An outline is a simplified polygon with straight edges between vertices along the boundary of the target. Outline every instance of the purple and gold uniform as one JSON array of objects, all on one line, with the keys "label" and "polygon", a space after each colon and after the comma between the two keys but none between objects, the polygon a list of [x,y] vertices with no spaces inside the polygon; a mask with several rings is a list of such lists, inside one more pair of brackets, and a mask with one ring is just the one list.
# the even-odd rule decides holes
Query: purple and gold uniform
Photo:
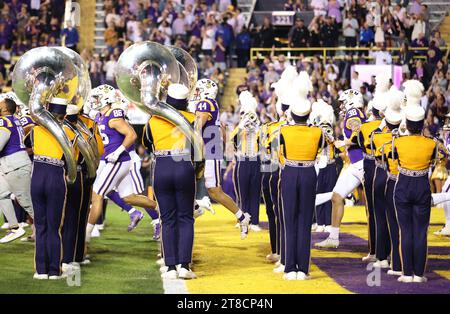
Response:
[{"label": "purple and gold uniform", "polygon": [[[360,109],[356,108],[350,108],[346,113],[344,120],[344,134],[345,138],[353,141],[355,137],[357,138],[360,132],[352,130],[352,123],[363,124],[366,120],[364,113]],[[353,164],[364,159],[363,148],[354,145],[347,148],[347,152],[351,163]]]},{"label": "purple and gold uniform", "polygon": [[214,99],[206,98],[199,101],[196,106],[196,112],[208,113],[208,119],[202,129],[202,137],[205,144],[205,166],[204,175],[206,188],[221,187],[221,176],[220,167],[223,156],[222,141],[219,116],[219,105]]},{"label": "purple and gold uniform", "polygon": [[[396,210],[400,233],[400,244],[402,267],[402,272],[404,276],[423,276],[425,269],[427,258],[427,233],[429,225],[431,208],[431,196],[430,183],[428,177],[429,169],[433,159],[437,152],[437,146],[435,140],[419,135],[412,135],[398,137],[394,142],[393,157],[398,160],[398,167],[399,173],[396,185],[394,191],[394,202]],[[421,150],[416,150],[418,146]]]},{"label": "purple and gold uniform", "polygon": [[369,121],[362,124],[360,130],[360,145],[364,152],[364,191],[366,198],[366,213],[368,220],[368,233],[369,255],[375,255],[376,240],[374,208],[373,201],[373,185],[375,173],[375,160],[374,153],[371,146],[371,134],[380,126],[381,120],[372,120],[374,121]]},{"label": "purple and gold uniform", "polygon": [[[97,176],[92,190],[98,195],[105,196],[115,188],[119,186],[122,181],[129,173],[131,162],[130,154],[126,150],[121,153],[116,163],[107,162],[106,157],[121,146],[125,138],[126,137],[110,126],[110,123],[117,119],[125,119],[125,115],[122,109],[110,109],[104,114],[98,114],[95,120],[97,124],[99,133],[102,139],[104,147],[104,152],[101,157],[100,165],[97,171]],[[133,194],[131,185],[126,191],[119,191],[120,196],[123,197]]]},{"label": "purple and gold uniform", "polygon": [[[194,234],[194,219],[193,215],[194,209],[196,182],[196,177],[191,158],[191,151],[188,146],[189,142],[183,133],[172,123],[157,116],[152,116],[145,128],[143,141],[145,146],[155,154],[155,162],[153,174],[153,186],[157,202],[160,209],[160,217],[162,225],[162,246],[165,265],[173,267],[178,264],[189,264],[192,260],[192,254]],[[189,112],[178,110],[190,123],[194,123],[195,115]]]},{"label": "purple and gold uniform", "polygon": [[[43,126],[37,126],[33,128],[31,136],[32,140],[34,153],[33,170],[31,182],[31,192],[35,216],[34,222],[36,230],[35,265],[37,274],[47,274],[50,276],[59,276],[61,272],[62,246],[61,231],[63,224],[64,213],[66,209],[67,191],[67,183],[65,179],[66,173],[63,150],[57,140]],[[76,135],[68,128],[64,127],[65,132],[72,142]],[[75,149],[75,158],[78,158],[78,151]]]},{"label": "purple and gold uniform", "polygon": [[297,124],[295,125],[286,125],[281,128],[280,143],[285,160],[285,164],[281,171],[280,183],[281,191],[281,200],[285,230],[285,273],[296,272],[302,272],[307,275],[309,273],[311,244],[311,227],[315,203],[317,176],[314,166],[316,157],[320,148],[323,147],[324,138],[321,129],[317,127],[310,127],[305,125]]}]

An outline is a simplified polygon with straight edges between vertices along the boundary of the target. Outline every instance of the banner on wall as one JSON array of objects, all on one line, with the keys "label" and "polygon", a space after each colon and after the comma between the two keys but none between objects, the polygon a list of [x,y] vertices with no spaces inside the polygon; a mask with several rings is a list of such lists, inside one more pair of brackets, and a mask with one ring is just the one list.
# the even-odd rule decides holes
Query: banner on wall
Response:
[{"label": "banner on wall", "polygon": [[352,74],[354,70],[360,75],[358,76],[361,81],[371,84],[372,80],[372,76],[375,76],[381,73],[386,73],[390,74],[391,80],[392,78],[393,83],[397,88],[401,88],[402,78],[403,80],[402,71],[402,66],[390,65],[352,65]]}]

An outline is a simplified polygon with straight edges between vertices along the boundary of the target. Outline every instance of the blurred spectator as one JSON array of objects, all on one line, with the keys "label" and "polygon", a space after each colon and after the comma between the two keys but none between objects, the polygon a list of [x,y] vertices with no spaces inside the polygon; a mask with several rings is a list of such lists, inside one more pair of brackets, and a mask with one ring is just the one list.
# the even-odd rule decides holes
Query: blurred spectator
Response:
[{"label": "blurred spectator", "polygon": [[78,32],[76,28],[72,26],[72,22],[68,20],[67,25],[67,27],[63,29],[61,34],[64,38],[65,46],[75,51],[77,51],[77,46],[79,41],[79,37]]},{"label": "blurred spectator", "polygon": [[325,16],[327,13],[327,9],[328,1],[326,0],[311,0],[310,5],[310,6],[314,11],[314,16]]},{"label": "blurred spectator", "polygon": [[346,47],[355,47],[357,43],[357,38],[356,38],[358,31],[359,26],[358,22],[353,16],[351,12],[348,12],[347,17],[344,19],[343,24],[343,35],[345,39],[345,43]]},{"label": "blurred spectator", "polygon": [[351,84],[351,88],[355,90],[359,90],[363,83],[359,78],[359,73],[357,71],[353,71],[352,75]]},{"label": "blurred spectator", "polygon": [[237,63],[238,67],[245,67],[248,62],[249,58],[250,51],[251,45],[251,38],[250,34],[245,26],[244,26],[241,31],[241,32],[237,34],[236,39],[236,47]]},{"label": "blurred spectator", "polygon": [[274,33],[273,28],[270,20],[267,16],[266,18],[265,16],[263,24],[261,28],[258,33],[259,35],[259,46],[263,48],[271,48],[274,44]]},{"label": "blurred spectator", "polygon": [[308,28],[304,25],[304,21],[300,18],[296,18],[295,23],[295,24],[290,30],[288,34],[289,46],[292,47],[307,47],[310,36],[310,34]]},{"label": "blurred spectator", "polygon": [[388,65],[392,64],[392,57],[388,50],[387,52],[386,46],[384,43],[379,50],[372,50],[369,54],[375,58],[375,64],[378,65]]}]

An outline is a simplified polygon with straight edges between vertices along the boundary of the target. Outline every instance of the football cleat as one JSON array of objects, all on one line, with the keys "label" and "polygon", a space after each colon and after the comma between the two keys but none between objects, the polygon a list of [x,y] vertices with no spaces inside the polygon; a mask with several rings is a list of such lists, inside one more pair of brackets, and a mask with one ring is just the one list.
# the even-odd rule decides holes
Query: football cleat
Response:
[{"label": "football cleat", "polygon": [[413,278],[413,282],[416,283],[425,283],[427,282],[427,278],[423,276],[418,276],[414,275]]},{"label": "football cleat", "polygon": [[438,231],[433,232],[434,235],[449,236],[450,236],[450,226],[446,226],[444,227]]},{"label": "football cleat", "polygon": [[136,228],[139,223],[144,217],[143,213],[137,210],[136,210],[130,214],[130,223],[128,226],[127,231],[130,232],[134,229]]},{"label": "football cleat", "polygon": [[412,283],[413,281],[413,276],[405,276],[403,275],[398,278],[398,282],[408,283]]},{"label": "football cleat", "polygon": [[164,273],[168,271],[168,266],[161,266],[159,269],[160,273]]},{"label": "football cleat", "polygon": [[161,274],[161,278],[165,279],[174,280],[178,278],[177,275],[177,271],[175,270],[170,270],[172,271],[168,271]]},{"label": "football cleat", "polygon": [[303,272],[299,271],[298,273],[297,271],[297,278],[295,279],[300,280],[308,280],[309,278],[309,276]]},{"label": "football cleat", "polygon": [[377,260],[376,256],[374,255],[376,254],[371,254],[369,253],[368,255],[362,258],[362,261],[365,262],[369,263],[372,262],[376,262]]},{"label": "football cleat", "polygon": [[22,228],[18,228],[16,229],[11,229],[4,237],[0,239],[0,243],[7,243],[17,239],[21,237],[26,233],[24,229]]},{"label": "football cleat", "polygon": [[390,266],[388,260],[377,260],[377,261],[373,263],[373,267],[378,268],[383,268],[381,269],[389,268]]},{"label": "football cleat", "polygon": [[187,280],[188,279],[196,279],[197,277],[193,271],[192,270],[181,267],[178,272],[178,278]]},{"label": "football cleat", "polygon": [[159,222],[154,223],[154,221],[152,221],[153,229],[153,234],[152,239],[156,241],[160,239],[161,231],[161,223]]},{"label": "football cleat", "polygon": [[320,242],[316,243],[315,242],[315,247],[322,248],[338,248],[339,244],[339,240],[337,239],[333,239],[329,237],[324,240]]},{"label": "football cleat", "polygon": [[241,235],[241,239],[245,239],[247,237],[249,230],[249,226],[251,217],[250,214],[246,213],[244,213],[244,219],[241,221],[239,223]]},{"label": "football cleat", "polygon": [[293,271],[292,271],[288,273],[285,273],[283,276],[284,281],[285,280],[297,280],[297,273]]}]

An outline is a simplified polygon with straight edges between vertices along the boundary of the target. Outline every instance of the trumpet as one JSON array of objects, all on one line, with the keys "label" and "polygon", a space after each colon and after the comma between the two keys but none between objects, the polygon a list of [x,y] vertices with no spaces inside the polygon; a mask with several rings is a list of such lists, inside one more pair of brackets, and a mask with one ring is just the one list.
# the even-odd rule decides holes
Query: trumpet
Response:
[{"label": "trumpet", "polygon": [[319,124],[319,126],[322,130],[322,131],[326,138],[329,142],[334,142],[334,132],[333,128],[330,124],[326,123],[321,123],[323,124]]}]

